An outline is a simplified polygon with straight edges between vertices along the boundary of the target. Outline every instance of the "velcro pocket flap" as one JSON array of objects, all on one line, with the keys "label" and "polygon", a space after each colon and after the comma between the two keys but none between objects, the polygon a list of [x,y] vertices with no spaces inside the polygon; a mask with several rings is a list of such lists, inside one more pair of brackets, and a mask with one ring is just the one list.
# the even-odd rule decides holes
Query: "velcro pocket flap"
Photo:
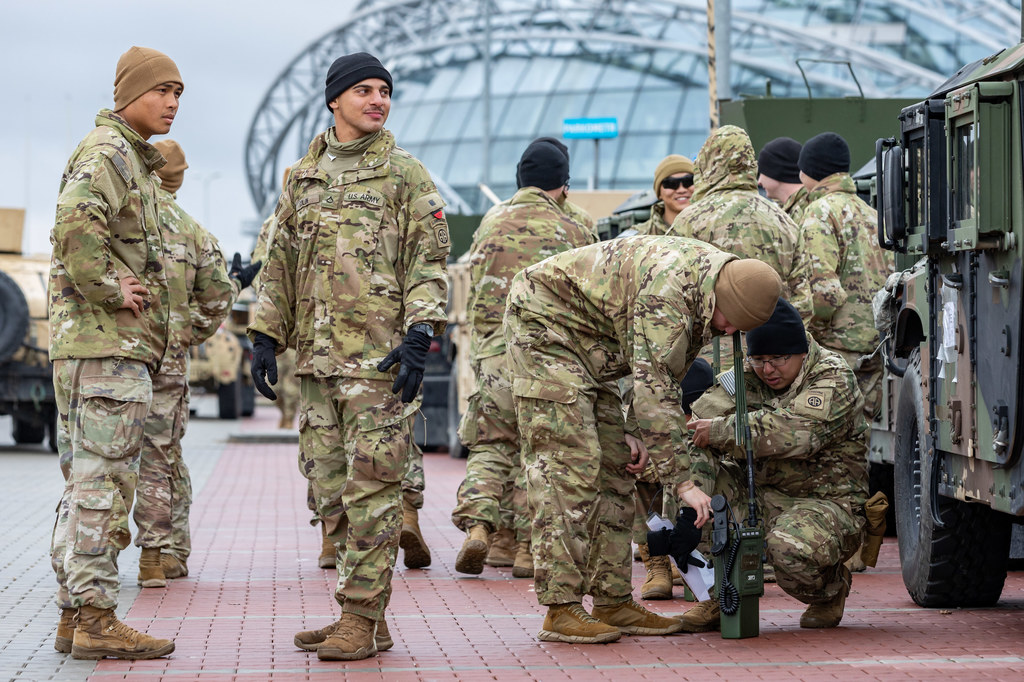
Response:
[{"label": "velcro pocket flap", "polygon": [[513,394],[518,397],[531,398],[566,404],[574,403],[577,399],[578,388],[556,384],[548,381],[533,379],[516,378],[513,382]]},{"label": "velcro pocket flap", "polygon": [[419,409],[420,401],[414,401],[410,403],[401,403],[402,407],[399,412],[391,414],[384,414],[382,410],[371,410],[365,411],[357,417],[357,423],[360,431],[366,432],[384,428],[400,423],[406,420],[410,417]]},{"label": "velcro pocket flap", "polygon": [[109,375],[91,377],[82,377],[81,384],[81,394],[83,399],[99,397],[124,402],[152,403],[152,384],[148,379],[121,376],[113,380]]}]

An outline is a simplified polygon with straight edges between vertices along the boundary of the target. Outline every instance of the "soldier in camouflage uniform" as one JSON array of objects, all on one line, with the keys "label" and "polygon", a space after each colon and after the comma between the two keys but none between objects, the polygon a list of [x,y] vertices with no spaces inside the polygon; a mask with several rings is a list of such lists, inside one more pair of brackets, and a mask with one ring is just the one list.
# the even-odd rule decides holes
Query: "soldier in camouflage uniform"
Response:
[{"label": "soldier in camouflage uniform", "polygon": [[[753,328],[769,318],[781,290],[781,282],[772,268],[755,260],[740,260],[705,243],[671,237],[634,236],[600,243],[558,254],[520,272],[512,282],[504,323],[530,508],[534,516],[533,543],[537,600],[549,608],[539,637],[546,641],[596,643],[617,640],[621,634],[665,634],[678,631],[679,623],[651,613],[631,599],[630,535],[634,512],[634,475],[644,468],[649,453],[661,480],[676,480],[677,451],[685,446],[685,420],[680,403],[680,383],[698,352],[715,334]],[[628,428],[615,381],[630,374],[635,379]],[[593,617],[584,610],[580,600],[588,593],[594,597]]]},{"label": "soldier in camouflage uniform", "polygon": [[[747,334],[748,365],[744,373],[755,467],[756,494],[765,536],[767,562],[774,565],[777,583],[786,593],[809,605],[800,619],[801,628],[835,628],[841,620],[852,577],[843,562],[859,550],[865,521],[862,511],[867,495],[866,447],[868,428],[863,416],[863,399],[852,372],[841,356],[820,346],[805,330],[797,310],[782,299],[769,322]],[[746,517],[746,454],[735,442],[735,404],[733,382],[720,379],[716,386],[693,404],[694,418],[688,426],[695,431],[689,451],[689,486],[722,494],[729,500],[734,518],[741,524]],[[717,599],[700,603],[682,616],[686,631],[704,631],[718,627],[720,614]]]},{"label": "soldier in camouflage uniform", "polygon": [[694,189],[693,161],[684,156],[673,154],[663,159],[656,168],[653,189],[658,200],[651,208],[651,215],[649,219],[632,227],[637,234],[654,235],[665,235],[679,213],[689,205]]},{"label": "soldier in camouflage uniform", "polygon": [[871,303],[874,295],[883,286],[893,267],[876,243],[877,212],[857,196],[853,179],[849,176],[850,158],[849,149],[844,139],[835,133],[825,132],[805,142],[799,157],[800,177],[808,191],[808,205],[804,212],[800,228],[804,248],[811,261],[813,305],[814,315],[807,328],[822,346],[840,353],[854,371],[864,397],[865,414],[870,421],[880,406],[882,366],[880,354],[876,352],[880,337],[874,325]]},{"label": "soldier in camouflage uniform", "polygon": [[157,371],[168,346],[169,296],[163,242],[159,225],[154,170],[166,163],[159,151],[147,142],[150,136],[169,132],[183,87],[177,67],[165,54],[146,48],[133,47],[119,58],[115,77],[114,110],[101,109],[95,126],[73,153],[62,176],[51,243],[53,247],[49,285],[50,349],[57,408],[64,436],[57,439],[67,484],[59,509],[52,545],[66,545],[62,557],[56,548],[52,554],[60,588],[56,598],[62,613],[54,648],[78,658],[154,658],[172,653],[174,642],[148,636],[119,622],[114,612],[119,590],[117,556],[130,541],[128,514],[134,500],[144,428],[153,392],[152,374]]},{"label": "soldier in camouflage uniform", "polygon": [[[359,52],[336,59],[326,77],[325,100],[336,125],[314,138],[305,157],[293,166],[276,211],[278,231],[270,247],[250,333],[254,341],[253,376],[257,389],[271,400],[276,396],[266,383],[276,383],[275,353],[294,346],[301,383],[300,448],[310,466],[320,517],[331,523],[327,533],[339,549],[337,596],[342,618],[325,628],[296,634],[296,645],[326,660],[365,658],[393,645],[384,620],[402,525],[402,483],[413,456],[412,423],[431,337],[445,330],[448,281],[446,265],[450,241],[441,198],[423,165],[395,144],[394,136],[383,127],[390,109],[391,75],[374,56]],[[396,376],[387,373],[397,362],[401,367]]]},{"label": "soldier in camouflage uniform", "polygon": [[191,488],[189,473],[181,452],[181,440],[187,427],[189,412],[188,364],[190,347],[203,342],[215,333],[241,289],[249,285],[259,267],[258,263],[242,268],[237,253],[230,273],[217,240],[177,204],[175,194],[180,187],[188,165],[180,145],[172,140],[162,140],[153,144],[168,162],[156,172],[162,183],[157,190],[158,214],[164,249],[164,262],[169,291],[169,340],[159,372],[152,375],[153,397],[145,428],[136,501],[133,517],[139,529],[134,543],[141,548],[138,582],[143,587],[164,587],[167,579],[188,575],[187,560],[191,550],[189,519]]},{"label": "soldier in camouflage uniform", "polygon": [[758,184],[764,191],[766,196],[781,205],[784,210],[798,226],[808,202],[808,194],[799,177],[798,159],[802,147],[798,141],[788,137],[776,138],[765,144],[758,156]]},{"label": "soldier in camouflage uniform", "polygon": [[[536,140],[525,149],[517,168],[517,180],[521,187],[508,203],[488,213],[477,230],[470,251],[470,281],[467,316],[472,326],[470,356],[477,384],[459,428],[460,439],[469,450],[466,477],[458,490],[458,503],[452,513],[452,523],[468,534],[455,562],[457,572],[480,574],[488,551],[489,535],[501,527],[500,507],[508,482],[517,479],[520,470],[519,445],[502,325],[509,285],[517,272],[552,255],[596,242],[591,230],[567,216],[563,209],[569,177],[569,161],[557,147],[544,140]],[[517,540],[521,552],[529,553],[528,516],[524,492],[513,497],[513,516],[522,523]],[[532,558],[529,567],[514,565],[515,577],[532,577]]]}]

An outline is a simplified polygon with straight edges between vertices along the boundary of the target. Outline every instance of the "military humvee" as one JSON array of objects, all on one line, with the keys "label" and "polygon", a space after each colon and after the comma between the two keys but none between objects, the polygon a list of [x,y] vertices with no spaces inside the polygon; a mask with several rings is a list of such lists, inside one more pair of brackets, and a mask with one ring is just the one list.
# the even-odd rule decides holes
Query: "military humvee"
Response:
[{"label": "military humvee", "polygon": [[966,66],[924,100],[904,109],[898,118],[899,136],[877,141],[879,245],[895,252],[900,277],[890,281],[891,294],[880,309],[887,365],[883,431],[875,431],[873,452],[892,451],[894,459],[895,509],[904,582],[913,600],[923,606],[981,606],[996,603],[1003,588],[1010,552],[1012,524],[1024,519],[1024,387],[1020,341],[1024,338],[1022,251],[1024,239],[1024,187],[1022,183],[1024,104],[1024,43]]},{"label": "military humvee", "polygon": [[49,448],[56,453],[56,413],[51,365],[48,356],[49,333],[46,291],[51,260],[45,255],[26,255],[22,253],[24,209],[0,209],[0,414],[11,415],[13,422],[13,438],[17,444],[36,444],[48,439]]}]

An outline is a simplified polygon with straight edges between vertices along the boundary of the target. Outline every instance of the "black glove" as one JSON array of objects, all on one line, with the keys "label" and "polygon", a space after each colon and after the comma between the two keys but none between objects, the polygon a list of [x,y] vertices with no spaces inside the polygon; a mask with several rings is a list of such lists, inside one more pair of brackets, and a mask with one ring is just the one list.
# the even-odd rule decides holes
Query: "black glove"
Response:
[{"label": "black glove", "polygon": [[277,398],[276,394],[267,384],[267,379],[271,385],[276,385],[278,377],[275,348],[277,344],[273,338],[263,333],[257,332],[253,345],[253,355],[251,365],[251,375],[256,389],[264,396],[273,401]]},{"label": "black glove", "polygon": [[401,398],[404,403],[413,402],[418,392],[423,378],[426,357],[431,344],[431,337],[428,331],[431,327],[422,323],[412,325],[399,346],[391,351],[377,367],[378,371],[385,372],[396,363],[400,363],[401,367],[392,387],[392,392],[396,393],[404,387]]},{"label": "black glove", "polygon": [[253,280],[261,267],[262,261],[257,261],[243,268],[241,264],[241,254],[236,252],[233,257],[229,272],[229,276],[238,280],[240,284],[240,290],[250,286]]},{"label": "black glove", "polygon": [[697,516],[696,510],[690,507],[684,507],[679,510],[671,540],[671,554],[682,572],[687,572],[689,565],[704,567],[706,564],[692,556],[692,552],[696,549],[700,542],[702,534],[701,530],[694,526]]}]

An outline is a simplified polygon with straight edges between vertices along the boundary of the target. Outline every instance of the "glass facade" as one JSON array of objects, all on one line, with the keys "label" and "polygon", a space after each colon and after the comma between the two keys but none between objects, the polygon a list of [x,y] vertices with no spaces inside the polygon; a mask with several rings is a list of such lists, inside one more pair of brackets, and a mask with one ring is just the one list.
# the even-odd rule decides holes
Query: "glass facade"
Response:
[{"label": "glass facade", "polygon": [[[515,164],[529,140],[543,135],[561,138],[563,118],[616,117],[620,136],[599,142],[597,180],[600,189],[638,189],[647,187],[657,162],[671,152],[693,157],[707,136],[709,115],[706,33],[703,2],[600,2],[494,0],[490,4],[490,165],[485,173],[483,1],[389,3],[389,13],[422,27],[427,40],[381,44],[377,54],[394,73],[395,93],[388,125],[401,145],[421,160],[433,174],[454,211],[478,212],[490,205],[477,186],[484,178],[501,199],[515,192]],[[1019,0],[999,2],[995,0],[895,2],[891,0],[732,0],[730,81],[734,96],[765,93],[768,81],[774,96],[847,96],[922,97],[962,66],[1019,40]],[[337,30],[324,61],[345,52],[343,34],[368,29],[386,30],[389,20],[369,11],[381,2],[363,1],[351,23]],[[568,140],[573,188],[587,188],[594,172],[595,143],[590,140]],[[305,123],[305,131],[321,130],[331,124],[319,90],[311,88],[310,99],[320,112]],[[309,136],[296,141],[301,156]],[[282,152],[285,167],[296,156]]]}]

